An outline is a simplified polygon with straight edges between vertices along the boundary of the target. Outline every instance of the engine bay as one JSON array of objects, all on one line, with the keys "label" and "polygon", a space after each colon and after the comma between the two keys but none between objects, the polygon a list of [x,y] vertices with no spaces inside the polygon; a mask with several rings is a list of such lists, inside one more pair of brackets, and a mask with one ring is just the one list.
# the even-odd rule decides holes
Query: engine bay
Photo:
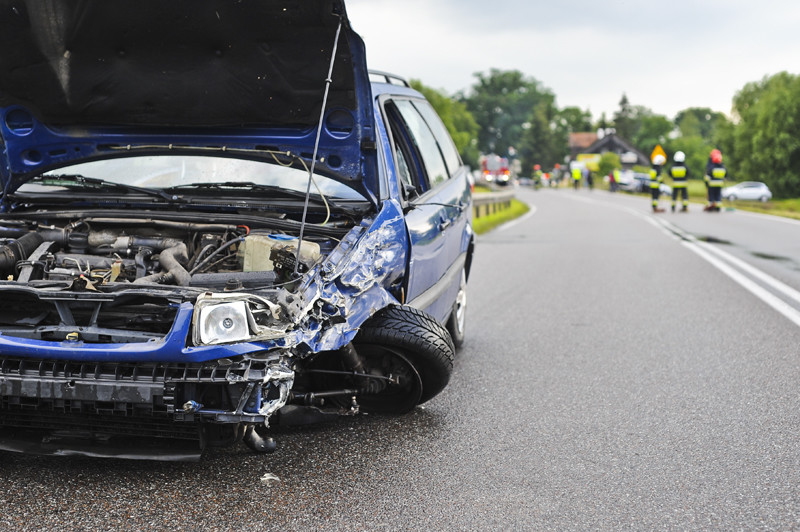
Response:
[{"label": "engine bay", "polygon": [[305,237],[297,254],[299,238],[295,235],[263,229],[253,230],[243,225],[185,223],[162,220],[86,219],[71,222],[62,227],[0,222],[0,274],[4,280],[26,283],[34,281],[80,281],[95,289],[114,283],[152,284],[186,286],[214,290],[227,290],[267,288],[286,283],[306,271],[337,244],[334,238]]}]

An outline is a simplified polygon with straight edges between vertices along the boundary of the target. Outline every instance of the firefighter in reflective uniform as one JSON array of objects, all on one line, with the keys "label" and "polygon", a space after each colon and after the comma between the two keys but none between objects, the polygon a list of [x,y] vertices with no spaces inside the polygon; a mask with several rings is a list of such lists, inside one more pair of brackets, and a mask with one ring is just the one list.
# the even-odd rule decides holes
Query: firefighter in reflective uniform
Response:
[{"label": "firefighter in reflective uniform", "polygon": [[688,212],[688,183],[689,171],[685,164],[685,154],[681,150],[675,153],[673,158],[674,162],[668,173],[672,180],[672,197],[671,210],[675,213],[678,194],[682,195],[682,205],[681,212]]},{"label": "firefighter in reflective uniform", "polygon": [[579,190],[582,176],[582,170],[579,165],[574,165],[571,170],[571,173],[575,190]]},{"label": "firefighter in reflective uniform", "polygon": [[664,212],[664,209],[660,209],[658,205],[660,193],[660,185],[662,181],[661,171],[663,166],[666,162],[666,158],[660,154],[656,154],[652,162],[652,167],[650,171],[650,186],[652,198],[652,208],[653,212]]},{"label": "firefighter in reflective uniform", "polygon": [[722,163],[722,155],[720,150],[716,149],[711,151],[710,161],[706,168],[706,179],[708,187],[709,199],[709,203],[705,209],[706,211],[717,212],[720,210],[719,204],[721,203],[721,192],[724,181],[727,175],[727,171],[725,167]]},{"label": "firefighter in reflective uniform", "polygon": [[538,163],[534,165],[533,180],[534,187],[535,189],[543,184],[542,181],[543,172],[541,171],[541,167]]}]

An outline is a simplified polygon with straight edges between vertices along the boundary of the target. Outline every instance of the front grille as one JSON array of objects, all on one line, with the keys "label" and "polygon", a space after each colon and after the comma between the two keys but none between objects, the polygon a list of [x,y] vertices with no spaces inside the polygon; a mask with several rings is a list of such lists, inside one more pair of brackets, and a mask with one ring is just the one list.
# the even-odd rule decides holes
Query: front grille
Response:
[{"label": "front grille", "polygon": [[[59,360],[38,360],[15,357],[0,357],[0,425],[12,427],[80,430],[128,435],[150,435],[160,437],[197,437],[197,425],[203,421],[233,423],[241,421],[264,422],[264,418],[256,413],[258,403],[245,402],[246,393],[263,380],[272,361],[226,360],[224,366],[213,362],[179,364],[147,363],[75,362]],[[183,411],[183,405],[188,401],[200,403],[207,408],[203,412]],[[243,405],[250,410],[243,412]]]}]

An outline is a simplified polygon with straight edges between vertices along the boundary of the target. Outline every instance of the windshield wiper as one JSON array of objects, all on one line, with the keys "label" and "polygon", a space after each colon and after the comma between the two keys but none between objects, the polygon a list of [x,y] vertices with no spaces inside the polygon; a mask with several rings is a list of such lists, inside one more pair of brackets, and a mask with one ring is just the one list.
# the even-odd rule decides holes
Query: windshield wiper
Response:
[{"label": "windshield wiper", "polygon": [[83,176],[79,174],[47,174],[34,177],[30,182],[45,185],[63,186],[67,187],[88,188],[102,190],[122,190],[139,193],[163,199],[171,203],[182,201],[180,197],[168,193],[161,189],[156,189],[125,184],[107,181],[102,179]]},{"label": "windshield wiper", "polygon": [[[202,189],[213,190],[236,189],[243,189],[253,191],[266,192],[285,197],[301,199],[305,200],[305,193],[273,185],[258,184],[251,182],[238,182],[228,181],[226,182],[203,182],[178,185],[163,189],[166,191],[180,191],[188,189]],[[314,198],[314,200],[322,203],[323,200]]]}]

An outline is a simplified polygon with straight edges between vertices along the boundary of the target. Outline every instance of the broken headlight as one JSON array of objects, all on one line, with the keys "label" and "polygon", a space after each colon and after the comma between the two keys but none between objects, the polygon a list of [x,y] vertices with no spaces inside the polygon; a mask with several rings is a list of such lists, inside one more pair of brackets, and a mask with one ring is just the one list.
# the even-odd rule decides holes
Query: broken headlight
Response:
[{"label": "broken headlight", "polygon": [[199,310],[196,332],[199,337],[200,343],[205,345],[237,342],[246,340],[250,337],[250,333],[248,324],[247,309],[245,301],[235,301],[205,306]]},{"label": "broken headlight", "polygon": [[288,325],[281,320],[281,312],[279,306],[265,299],[251,295],[204,294],[196,300],[193,321],[193,341],[195,345],[215,345],[276,338],[285,335]]}]

